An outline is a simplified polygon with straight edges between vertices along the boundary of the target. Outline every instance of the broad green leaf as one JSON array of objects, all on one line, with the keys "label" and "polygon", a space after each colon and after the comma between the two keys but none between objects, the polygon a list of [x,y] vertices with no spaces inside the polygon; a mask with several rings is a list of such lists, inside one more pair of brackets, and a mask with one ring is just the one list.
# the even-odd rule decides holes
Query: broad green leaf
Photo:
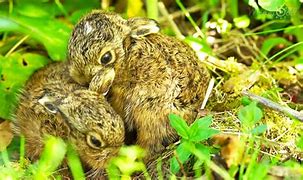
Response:
[{"label": "broad green leaf", "polygon": [[292,43],[281,37],[276,37],[272,38],[267,38],[263,43],[261,48],[261,52],[265,55],[269,55],[267,54],[269,53],[271,49],[280,44],[283,44],[287,46],[291,45]]},{"label": "broad green leaf", "polygon": [[212,117],[211,116],[208,116],[201,118],[197,120],[190,126],[189,141],[197,142],[202,141],[207,139],[213,135],[217,133],[218,133],[218,131],[210,128],[208,127],[210,126],[212,121]]},{"label": "broad green leaf", "polygon": [[198,124],[199,128],[207,128],[211,125],[212,121],[212,117],[213,116],[209,115],[207,116],[206,116],[202,118],[195,120],[196,121],[192,124]]},{"label": "broad green leaf", "polygon": [[205,160],[209,160],[210,158],[210,148],[202,144],[198,143],[195,144],[191,143],[186,143],[188,144],[184,144],[184,148],[191,152],[191,154],[195,155],[200,161],[204,162]]},{"label": "broad green leaf", "polygon": [[258,4],[264,9],[268,11],[277,11],[283,7],[285,3],[285,0],[258,0]]},{"label": "broad green leaf", "polygon": [[1,103],[0,110],[0,117],[4,119],[12,119],[12,117],[14,106],[15,105],[17,101],[17,97],[16,93],[21,89],[21,87],[17,85],[13,85],[9,87],[5,86],[4,85],[0,83],[0,105]]},{"label": "broad green leaf", "polygon": [[169,118],[171,126],[173,127],[182,138],[188,139],[189,137],[189,128],[187,124],[180,116],[173,114],[169,114]]},{"label": "broad green leaf", "polygon": [[244,16],[238,17],[233,19],[235,26],[239,28],[247,28],[250,24],[250,20],[245,14]]},{"label": "broad green leaf", "polygon": [[263,125],[260,125],[256,127],[252,130],[252,134],[258,135],[264,133],[267,129],[267,125],[261,124]]},{"label": "broad green leaf", "polygon": [[0,69],[2,69],[1,73],[0,88],[0,118],[11,119],[11,115],[14,111],[14,107],[17,101],[17,95],[24,84],[33,72],[42,67],[46,65],[50,61],[46,57],[36,54],[30,53],[20,54],[16,53],[11,55],[8,57],[0,57]]},{"label": "broad green leaf", "polygon": [[11,31],[18,32],[29,35],[31,37],[42,44],[43,44],[52,59],[57,61],[64,60],[66,57],[67,45],[69,37],[71,30],[67,25],[55,19],[50,20],[45,18],[33,18],[21,16],[11,15],[10,17],[0,16],[0,32]]},{"label": "broad green leaf", "polygon": [[203,154],[204,157],[209,158],[210,158],[210,148],[202,144],[196,143],[198,144],[195,144],[196,149],[200,152],[199,153]]},{"label": "broad green leaf", "polygon": [[85,1],[83,0],[64,0],[64,5],[63,3],[65,10],[66,8],[66,11],[70,12],[74,12],[81,9],[87,9],[91,10],[93,9],[97,9],[101,7],[100,2],[102,1],[96,0]]},{"label": "broad green leaf", "polygon": [[262,110],[258,107],[256,102],[253,101],[253,102],[239,110],[238,114],[239,120],[240,118],[241,123],[244,127],[249,128],[249,129],[253,127],[263,116]]},{"label": "broad green leaf", "polygon": [[24,16],[40,18],[43,17],[49,17],[50,15],[49,10],[48,12],[46,8],[50,8],[50,5],[49,5],[46,7],[39,3],[40,4],[34,3],[35,4],[29,3],[21,3],[21,6],[20,4],[15,7],[14,10],[18,12],[20,14]]},{"label": "broad green leaf", "polygon": [[88,8],[86,9],[81,8],[81,9],[75,11],[67,18],[74,24],[76,24],[80,19],[82,17],[86,14],[90,12],[92,10]]},{"label": "broad green leaf", "polygon": [[[179,163],[183,164],[184,162],[188,160],[191,154],[189,150],[185,147],[190,146],[192,146],[192,144],[186,141],[184,142],[183,142],[177,147],[176,151],[178,159],[178,161],[176,157],[173,157],[170,161],[170,168],[173,173],[177,173],[180,169]],[[179,161],[181,162],[178,162]]]},{"label": "broad green leaf", "polygon": [[189,141],[191,141],[191,139],[194,135],[195,137],[198,132],[199,134],[200,127],[199,129],[199,124],[197,123],[195,123],[196,121],[193,123],[191,125],[189,131]]},{"label": "broad green leaf", "polygon": [[211,137],[214,135],[219,133],[219,130],[217,130],[209,128],[200,128],[199,131],[191,136],[189,140],[194,142],[198,142],[209,139]]},{"label": "broad green leaf", "polygon": [[247,105],[248,105],[252,102],[248,96],[245,96],[241,98],[241,101],[242,105],[246,106]]}]

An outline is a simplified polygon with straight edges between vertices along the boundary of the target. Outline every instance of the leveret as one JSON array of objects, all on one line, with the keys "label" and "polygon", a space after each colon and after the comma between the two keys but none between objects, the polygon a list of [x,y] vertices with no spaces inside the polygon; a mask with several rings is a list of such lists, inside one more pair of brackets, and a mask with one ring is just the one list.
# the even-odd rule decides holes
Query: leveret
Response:
[{"label": "leveret", "polygon": [[99,170],[103,169],[110,158],[116,155],[119,149],[124,143],[124,123],[120,117],[107,102],[103,95],[83,88],[72,80],[69,76],[66,63],[55,63],[49,65],[33,74],[29,80],[20,96],[20,101],[15,114],[14,126],[13,128],[16,133],[20,135],[24,135],[26,143],[25,146],[27,156],[33,160],[38,159],[40,155],[44,145],[43,141],[46,135],[51,135],[62,138],[74,145],[84,165],[89,168],[96,175]]},{"label": "leveret", "polygon": [[175,38],[166,36],[159,33],[159,27],[155,21],[147,18],[132,18],[125,20],[117,14],[109,12],[98,11],[94,11],[82,18],[74,28],[69,43],[68,51],[69,55],[69,69],[70,75],[78,84],[89,86],[91,90],[103,93],[110,84],[112,84],[107,96],[109,102],[122,118],[125,122],[128,134],[135,131],[137,135],[136,143],[147,149],[150,156],[159,152],[167,145],[171,143],[177,139],[177,134],[169,124],[168,115],[172,113],[179,115],[185,119],[190,123],[194,121],[205,94],[210,77],[208,70],[205,67],[198,59],[193,50],[186,44]]}]

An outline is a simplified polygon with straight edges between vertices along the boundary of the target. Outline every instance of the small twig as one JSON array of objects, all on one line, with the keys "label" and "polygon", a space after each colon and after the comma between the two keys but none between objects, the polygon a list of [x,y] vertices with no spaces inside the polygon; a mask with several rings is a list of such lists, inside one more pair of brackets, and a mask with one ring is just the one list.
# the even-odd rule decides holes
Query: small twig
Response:
[{"label": "small twig", "polygon": [[277,111],[279,111],[292,116],[296,118],[302,122],[303,122],[303,114],[299,112],[288,107],[285,107],[277,103],[263,97],[254,94],[248,93],[250,92],[243,91],[242,94],[247,96],[256,101],[264,105]]},{"label": "small twig", "polygon": [[[197,5],[196,5],[189,8],[187,8],[187,10],[189,13],[193,13],[201,10],[202,9],[200,5],[201,4]],[[177,18],[184,15],[185,14],[181,11],[178,11],[171,13],[169,16],[173,19]],[[166,21],[166,17],[161,17],[158,22],[162,23],[162,22]]]},{"label": "small twig", "polygon": [[[302,178],[302,175],[299,169],[287,167],[277,166],[272,166],[269,170],[268,174],[273,175],[271,176],[281,177],[279,178],[283,177],[288,178],[286,177],[293,179],[291,178],[295,179],[299,179]],[[274,177],[273,179],[275,179]]]},{"label": "small twig", "polygon": [[182,39],[186,38],[182,35],[182,34],[178,27],[171,16],[169,14],[163,2],[158,2],[158,6],[159,10],[164,17],[165,17],[170,24],[173,30],[177,37],[177,38]]},{"label": "small twig", "polygon": [[5,56],[6,57],[7,57],[20,45],[30,36],[28,35],[25,36],[14,45]]},{"label": "small twig", "polygon": [[214,86],[215,80],[216,79],[212,78],[209,83],[205,96],[205,97],[200,108],[202,111],[204,109],[209,98],[211,93]]},{"label": "small twig", "polygon": [[205,35],[201,30],[193,19],[190,14],[184,6],[181,1],[182,0],[176,0],[177,5],[178,5],[184,14],[190,22],[196,31],[202,39],[205,39],[206,36]]},{"label": "small twig", "polygon": [[59,9],[64,15],[66,18],[68,15],[68,13],[65,9],[63,5],[60,1],[61,0],[55,0],[55,3]]}]

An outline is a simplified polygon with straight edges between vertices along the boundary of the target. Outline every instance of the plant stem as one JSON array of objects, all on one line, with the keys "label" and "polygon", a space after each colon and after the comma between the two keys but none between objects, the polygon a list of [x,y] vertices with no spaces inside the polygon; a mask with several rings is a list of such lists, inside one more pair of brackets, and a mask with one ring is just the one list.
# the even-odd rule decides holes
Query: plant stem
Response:
[{"label": "plant stem", "polygon": [[147,11],[147,17],[153,19],[158,20],[158,10],[157,3],[158,5],[158,0],[148,0],[146,1]]},{"label": "plant stem", "polygon": [[204,39],[206,36],[204,34],[195,22],[189,13],[180,0],[176,0],[176,2],[181,9],[182,11],[188,19],[195,29],[200,36],[200,37]]}]

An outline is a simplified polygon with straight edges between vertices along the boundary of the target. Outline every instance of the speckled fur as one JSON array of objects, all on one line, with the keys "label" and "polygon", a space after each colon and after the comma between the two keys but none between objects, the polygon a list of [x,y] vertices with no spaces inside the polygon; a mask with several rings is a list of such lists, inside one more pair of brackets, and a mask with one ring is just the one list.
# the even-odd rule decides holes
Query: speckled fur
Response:
[{"label": "speckled fur", "polygon": [[[30,159],[34,160],[38,159],[43,147],[43,140],[46,134],[60,137],[67,141],[72,142],[76,148],[84,165],[94,170],[104,168],[107,161],[116,154],[124,142],[124,123],[120,117],[107,102],[103,96],[95,92],[85,89],[78,84],[74,83],[69,76],[66,63],[53,63],[35,73],[29,80],[20,96],[20,102],[15,113],[14,130],[17,134],[25,136],[26,142],[26,148],[27,155]],[[91,132],[99,134],[104,142],[104,146],[99,149],[93,149],[87,144],[86,135]],[[46,96],[53,99],[53,104],[60,110],[53,114],[48,111],[37,101]]]},{"label": "speckled fur", "polygon": [[[198,59],[193,50],[186,44],[172,37],[169,37],[156,32],[148,33],[148,29],[140,29],[140,27],[149,27],[153,28],[154,21],[149,21],[144,18],[135,18],[127,20],[122,19],[119,15],[100,11],[93,11],[81,20],[75,27],[69,45],[69,52],[70,74],[73,79],[82,84],[89,84],[92,80],[94,85],[97,84],[96,79],[101,82],[102,77],[97,77],[97,71],[103,71],[109,68],[114,68],[115,74],[111,88],[108,95],[108,100],[113,107],[121,116],[124,121],[127,128],[127,132],[136,131],[137,135],[136,143],[149,150],[149,155],[151,156],[161,151],[165,145],[169,144],[177,139],[177,133],[170,127],[168,117],[169,113],[174,113],[180,115],[190,123],[195,119],[198,110],[203,100],[210,77],[209,72]],[[114,51],[116,57],[114,61],[106,65],[101,65],[98,61],[104,49],[109,49]],[[88,34],[84,29],[84,24],[89,24],[92,29]]]}]

